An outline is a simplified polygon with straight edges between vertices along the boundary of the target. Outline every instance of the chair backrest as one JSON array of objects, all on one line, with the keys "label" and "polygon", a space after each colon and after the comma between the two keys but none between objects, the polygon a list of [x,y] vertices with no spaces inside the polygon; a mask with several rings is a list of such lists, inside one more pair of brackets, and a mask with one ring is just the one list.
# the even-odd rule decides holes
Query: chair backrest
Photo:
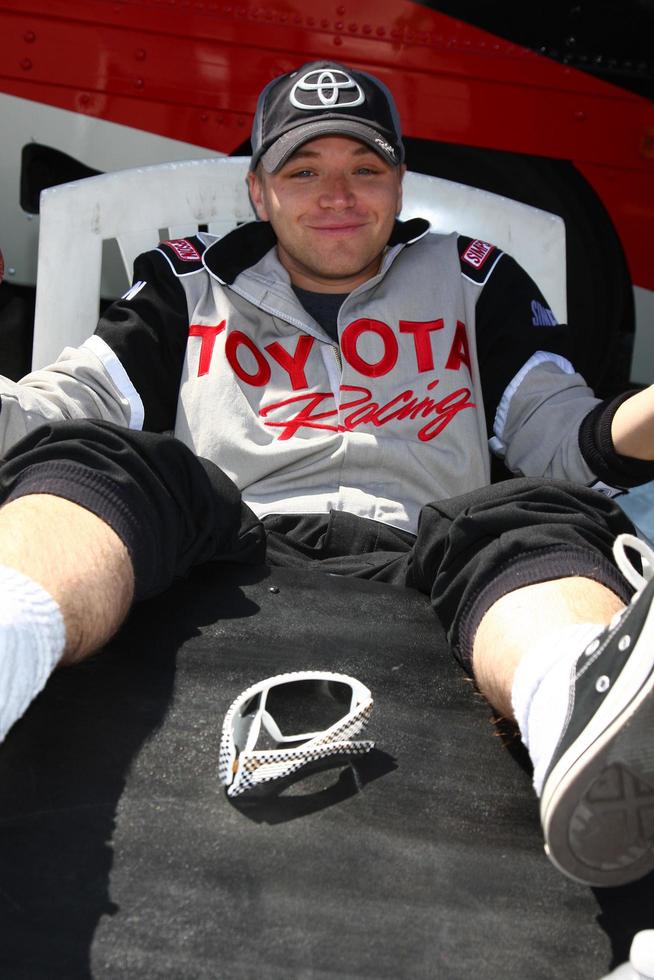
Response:
[{"label": "chair backrest", "polygon": [[[247,157],[221,157],[140,167],[111,173],[49,188],[41,196],[37,287],[32,366],[37,368],[52,362],[65,346],[77,346],[94,332],[99,310],[103,241],[116,239],[129,277],[134,257],[165,239],[185,237],[197,232],[199,225],[218,235],[253,217],[246,186]],[[535,279],[559,320],[566,320],[565,230],[562,218],[470,186],[414,173],[406,174],[402,218],[420,215],[429,219],[435,231],[453,231],[490,241],[512,254]]]}]

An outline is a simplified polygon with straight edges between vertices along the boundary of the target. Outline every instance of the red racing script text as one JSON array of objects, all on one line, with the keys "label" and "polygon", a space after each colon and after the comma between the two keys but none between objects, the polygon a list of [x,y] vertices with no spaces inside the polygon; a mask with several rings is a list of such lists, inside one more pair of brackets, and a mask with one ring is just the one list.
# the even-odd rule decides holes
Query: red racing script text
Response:
[{"label": "red racing script text", "polygon": [[[383,403],[375,400],[370,389],[364,386],[341,385],[338,404],[333,392],[309,392],[305,370],[316,339],[306,334],[299,334],[293,354],[276,341],[261,348],[242,330],[232,330],[225,340],[225,357],[234,373],[242,382],[255,387],[265,387],[271,379],[271,359],[288,374],[290,389],[300,393],[263,406],[258,410],[266,425],[280,430],[278,438],[285,441],[306,428],[338,432],[351,431],[362,425],[383,426],[393,420],[428,418],[417,437],[423,441],[434,439],[463,409],[474,408],[469,387],[461,387],[439,399],[435,390],[441,381],[437,378],[430,381],[421,392],[410,388],[393,395]],[[391,373],[399,358],[399,341],[390,326],[382,321],[362,318],[349,323],[341,335],[341,355],[348,364],[364,377],[379,378]],[[429,321],[398,321],[399,333],[411,336],[417,374],[432,373],[436,367],[431,339],[433,333],[445,327],[442,318]],[[216,338],[227,328],[224,320],[216,325],[191,324],[188,335],[201,337],[198,378],[210,372]],[[464,364],[470,370],[470,358],[465,325],[458,321],[444,370],[459,371]],[[359,341],[367,333],[373,333],[379,340],[380,354],[375,361],[366,360],[359,350]]]}]

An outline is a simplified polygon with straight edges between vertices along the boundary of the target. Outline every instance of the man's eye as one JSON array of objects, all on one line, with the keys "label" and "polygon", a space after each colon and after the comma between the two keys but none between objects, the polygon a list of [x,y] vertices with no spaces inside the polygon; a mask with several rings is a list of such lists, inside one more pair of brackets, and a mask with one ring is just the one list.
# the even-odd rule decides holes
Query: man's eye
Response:
[{"label": "man's eye", "polygon": [[307,168],[301,170],[293,172],[290,177],[297,178],[301,178],[311,176],[313,175],[313,171]]}]

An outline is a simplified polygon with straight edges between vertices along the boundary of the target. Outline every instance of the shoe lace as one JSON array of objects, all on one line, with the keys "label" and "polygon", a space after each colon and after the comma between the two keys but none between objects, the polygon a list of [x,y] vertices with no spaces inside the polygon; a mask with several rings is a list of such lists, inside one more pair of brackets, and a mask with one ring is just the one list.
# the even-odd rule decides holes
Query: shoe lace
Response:
[{"label": "shoe lace", "polygon": [[[644,541],[634,535],[623,533],[616,537],[613,548],[614,558],[619,569],[636,591],[640,592],[654,576],[654,550]],[[642,575],[636,568],[627,553],[626,549],[630,549],[638,553],[642,559]]]}]

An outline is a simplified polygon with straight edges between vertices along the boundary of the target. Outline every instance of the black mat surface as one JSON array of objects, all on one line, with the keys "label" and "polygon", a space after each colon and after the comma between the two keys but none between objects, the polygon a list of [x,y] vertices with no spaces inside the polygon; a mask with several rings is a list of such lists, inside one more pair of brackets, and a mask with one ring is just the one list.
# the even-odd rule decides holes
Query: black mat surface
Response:
[{"label": "black mat surface", "polygon": [[[529,775],[494,731],[489,711],[451,660],[438,626],[423,596],[379,585],[279,570],[206,567],[164,596],[141,606],[112,645],[82,666],[57,673],[0,749],[0,977],[4,980],[124,980],[231,978],[441,978],[527,980],[595,980],[625,958],[634,932],[654,926],[654,875],[626,888],[594,891],[567,880],[546,861]],[[378,747],[350,765],[312,775],[263,803],[231,803],[217,779],[221,721],[231,701],[249,684],[275,673],[306,668],[341,670],[359,677],[372,691],[376,703],[367,733]]]}]

